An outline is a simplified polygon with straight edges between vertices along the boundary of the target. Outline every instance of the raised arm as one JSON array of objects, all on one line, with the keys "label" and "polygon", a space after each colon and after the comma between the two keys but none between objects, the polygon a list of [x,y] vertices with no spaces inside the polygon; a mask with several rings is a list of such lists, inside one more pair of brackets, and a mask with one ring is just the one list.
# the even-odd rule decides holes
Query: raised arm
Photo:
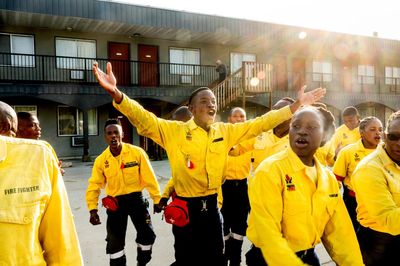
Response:
[{"label": "raised arm", "polygon": [[104,89],[114,100],[116,103],[120,103],[122,100],[123,96],[120,90],[116,87],[117,83],[117,81],[112,71],[112,66],[110,62],[107,63],[106,72],[105,74],[98,66],[98,63],[94,61],[93,66],[93,72],[95,76],[99,83]]}]

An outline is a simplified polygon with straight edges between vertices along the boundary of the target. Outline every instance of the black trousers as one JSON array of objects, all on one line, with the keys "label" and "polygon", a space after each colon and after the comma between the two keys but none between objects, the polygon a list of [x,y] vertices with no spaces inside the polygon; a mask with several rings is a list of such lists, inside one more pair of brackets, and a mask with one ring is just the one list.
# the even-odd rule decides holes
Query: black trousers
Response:
[{"label": "black trousers", "polygon": [[[268,265],[265,260],[260,249],[252,245],[251,249],[246,253],[246,265],[251,266],[266,266]],[[314,248],[303,251],[297,252],[296,251],[296,255],[303,261],[303,263],[313,266],[320,266],[320,263],[318,258],[315,252]]]},{"label": "black trousers", "polygon": [[221,210],[223,217],[224,221],[224,225],[223,227],[225,236],[232,232],[233,233],[238,234],[242,236],[246,236],[247,223],[247,219],[250,208],[248,193],[247,178],[242,180],[226,180],[222,186],[223,204]]},{"label": "black trousers", "polygon": [[173,233],[175,238],[175,242],[174,246],[175,250],[175,256],[176,262],[172,265],[187,266],[222,265],[223,261],[223,237],[221,217],[217,205],[217,194],[203,197],[187,198],[179,197],[179,198],[187,201],[187,203],[189,214],[189,224],[184,227],[178,227],[173,224]]},{"label": "black trousers", "polygon": [[376,231],[366,227],[360,226],[357,235],[364,263],[367,266],[395,265],[398,265],[398,256],[400,249],[400,235],[394,236],[389,234]]},{"label": "black trousers", "polygon": [[354,196],[350,195],[349,189],[345,186],[344,187],[343,199],[347,210],[351,219],[355,232],[357,232],[357,231],[360,226],[360,225],[357,220],[357,215],[356,211],[357,205],[356,199]]},{"label": "black trousers", "polygon": [[114,254],[124,249],[128,216],[129,216],[137,232],[136,243],[146,246],[151,245],[154,243],[156,237],[152,225],[147,204],[144,200],[141,192],[136,192],[125,195],[117,196],[119,207],[116,212],[107,211],[108,218],[107,221],[107,235],[106,242],[107,240],[106,254]]}]

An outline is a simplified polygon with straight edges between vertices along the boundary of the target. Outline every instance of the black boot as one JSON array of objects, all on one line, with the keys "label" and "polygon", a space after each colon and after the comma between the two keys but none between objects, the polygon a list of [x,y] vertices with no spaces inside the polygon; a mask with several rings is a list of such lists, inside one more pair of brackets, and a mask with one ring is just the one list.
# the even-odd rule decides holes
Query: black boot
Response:
[{"label": "black boot", "polygon": [[239,240],[231,238],[231,245],[230,262],[229,266],[240,266],[241,260],[241,256],[243,240]]},{"label": "black boot", "polygon": [[152,256],[152,250],[147,250],[143,251],[142,249],[138,247],[137,250],[137,266],[143,266],[147,265],[147,263],[151,260]]},{"label": "black boot", "polygon": [[115,259],[110,259],[110,266],[126,266],[126,257],[124,254],[123,256]]}]

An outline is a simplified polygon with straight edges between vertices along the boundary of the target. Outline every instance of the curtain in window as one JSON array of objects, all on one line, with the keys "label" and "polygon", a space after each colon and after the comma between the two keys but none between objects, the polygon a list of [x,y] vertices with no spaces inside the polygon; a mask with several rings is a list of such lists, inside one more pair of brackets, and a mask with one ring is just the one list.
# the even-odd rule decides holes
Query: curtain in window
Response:
[{"label": "curtain in window", "polygon": [[[170,48],[170,70],[171,74],[192,75],[200,75],[200,67],[198,66],[200,63],[200,54],[199,50],[190,49],[186,49]],[[189,64],[188,66],[181,64]]]},{"label": "curtain in window", "polygon": [[59,107],[58,110],[58,125],[59,135],[77,135],[77,133],[76,108],[70,107]]},{"label": "curtain in window", "polygon": [[[83,69],[90,70],[92,66],[92,61],[94,60],[88,59],[79,59],[76,57],[87,58],[96,58],[96,49],[94,41],[79,40],[71,39],[56,39],[56,56],[66,57],[64,58],[57,58],[57,68],[78,69]],[[67,58],[72,57],[74,58]]]}]

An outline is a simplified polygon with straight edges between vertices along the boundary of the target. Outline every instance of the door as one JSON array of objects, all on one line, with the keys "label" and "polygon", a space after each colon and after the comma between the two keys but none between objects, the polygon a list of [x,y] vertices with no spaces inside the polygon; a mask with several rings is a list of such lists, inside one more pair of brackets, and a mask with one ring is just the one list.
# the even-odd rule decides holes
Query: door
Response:
[{"label": "door", "polygon": [[131,83],[130,66],[130,45],[126,43],[108,42],[108,59],[112,64],[113,72],[117,80],[117,85],[128,85]]},{"label": "door", "polygon": [[158,54],[158,47],[149,45],[138,45],[138,49],[139,71],[139,85],[142,86],[156,87],[159,85]]},{"label": "door", "polygon": [[293,74],[292,79],[293,77],[292,84],[292,89],[299,90],[302,86],[306,85],[305,82],[305,59],[301,58],[293,58],[292,63],[292,72]]}]

